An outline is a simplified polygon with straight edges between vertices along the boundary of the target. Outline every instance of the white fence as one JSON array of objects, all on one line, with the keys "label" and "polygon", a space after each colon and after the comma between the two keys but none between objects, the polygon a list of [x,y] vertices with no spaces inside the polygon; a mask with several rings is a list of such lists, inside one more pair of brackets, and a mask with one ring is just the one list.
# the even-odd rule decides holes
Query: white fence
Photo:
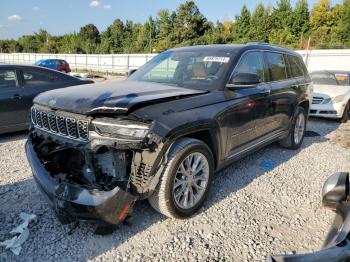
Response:
[{"label": "white fence", "polygon": [[328,49],[324,50],[300,51],[296,51],[302,55],[307,66],[310,72],[318,70],[345,70],[350,71],[350,49]]},{"label": "white fence", "polygon": [[4,53],[0,53],[0,63],[23,64],[33,64],[37,61],[41,59],[64,59],[69,63],[72,70],[87,70],[103,72],[123,73],[127,72],[132,69],[136,69],[138,68],[155,56],[155,54],[118,54],[104,55],[94,54],[90,55],[82,54],[48,54],[26,53],[12,53],[8,54]]},{"label": "white fence", "polygon": [[[156,54],[131,54],[101,55],[95,54],[91,55],[79,54],[46,54],[24,53],[12,53],[10,54],[0,53],[0,63],[23,64],[32,64],[41,59],[47,59],[51,58],[58,59],[65,59],[70,65],[72,70],[80,69],[81,70],[87,70],[104,72],[123,73],[127,72],[132,69],[136,69],[151,59]],[[309,71],[322,70],[350,70],[350,49],[335,50],[329,49],[327,50],[296,51],[302,55]]]}]

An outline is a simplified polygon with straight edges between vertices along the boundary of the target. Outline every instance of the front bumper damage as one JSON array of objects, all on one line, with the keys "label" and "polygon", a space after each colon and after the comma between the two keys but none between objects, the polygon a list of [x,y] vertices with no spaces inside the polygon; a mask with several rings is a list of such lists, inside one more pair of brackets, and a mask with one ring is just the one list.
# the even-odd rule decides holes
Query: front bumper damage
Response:
[{"label": "front bumper damage", "polygon": [[152,194],[158,182],[162,169],[166,147],[161,138],[150,131],[146,141],[135,143],[123,140],[107,139],[91,132],[91,139],[85,143],[54,135],[36,128],[32,128],[26,146],[26,153],[37,186],[46,198],[49,204],[58,216],[66,221],[82,220],[93,221],[101,221],[108,224],[118,224],[126,218],[136,200],[146,198]]}]

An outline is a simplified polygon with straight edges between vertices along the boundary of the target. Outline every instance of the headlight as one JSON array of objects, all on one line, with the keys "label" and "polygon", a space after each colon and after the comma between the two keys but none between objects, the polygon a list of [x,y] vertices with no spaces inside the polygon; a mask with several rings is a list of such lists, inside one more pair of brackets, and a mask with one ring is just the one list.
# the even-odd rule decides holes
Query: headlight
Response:
[{"label": "headlight", "polygon": [[341,95],[334,97],[332,100],[333,103],[337,103],[341,102],[345,99],[345,95]]},{"label": "headlight", "polygon": [[103,118],[103,119],[94,120],[92,123],[97,133],[103,136],[126,139],[133,139],[140,140],[146,137],[149,131],[149,125],[129,120],[122,120],[110,119]]}]

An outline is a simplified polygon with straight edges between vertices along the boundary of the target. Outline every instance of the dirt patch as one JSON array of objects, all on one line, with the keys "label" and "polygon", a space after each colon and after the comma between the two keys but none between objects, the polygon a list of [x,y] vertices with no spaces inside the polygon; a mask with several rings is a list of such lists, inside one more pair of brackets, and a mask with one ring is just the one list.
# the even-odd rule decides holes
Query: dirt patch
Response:
[{"label": "dirt patch", "polygon": [[347,124],[343,124],[339,126],[337,130],[331,134],[330,138],[330,142],[334,144],[338,144],[345,148],[350,148],[350,126],[347,122]]}]

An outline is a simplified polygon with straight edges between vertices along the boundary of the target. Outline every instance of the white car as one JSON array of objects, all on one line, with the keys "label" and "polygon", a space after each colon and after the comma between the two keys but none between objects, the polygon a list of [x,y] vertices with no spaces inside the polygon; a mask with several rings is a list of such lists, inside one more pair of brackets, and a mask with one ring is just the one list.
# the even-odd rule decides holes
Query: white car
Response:
[{"label": "white car", "polygon": [[328,118],[339,119],[342,123],[347,122],[349,116],[350,100],[350,72],[342,71],[317,71],[310,74],[311,78],[312,78],[314,90],[313,91],[313,98],[311,107],[310,112],[310,116],[323,117]]}]

